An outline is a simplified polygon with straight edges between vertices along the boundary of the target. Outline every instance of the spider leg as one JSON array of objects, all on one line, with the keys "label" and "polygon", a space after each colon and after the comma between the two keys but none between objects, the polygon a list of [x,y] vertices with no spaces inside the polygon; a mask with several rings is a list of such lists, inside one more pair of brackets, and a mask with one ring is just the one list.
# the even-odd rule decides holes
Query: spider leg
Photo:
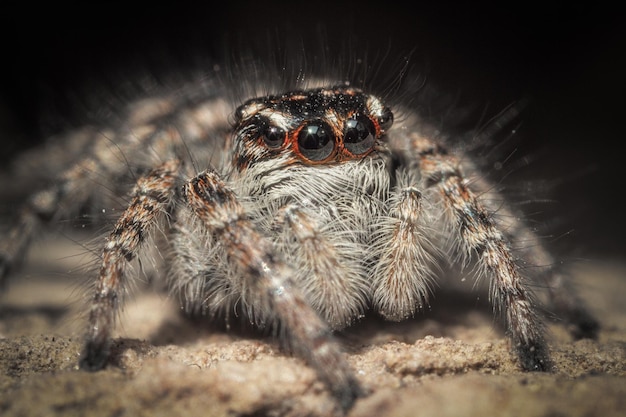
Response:
[{"label": "spider leg", "polygon": [[[93,183],[101,172],[105,171],[104,163],[96,153],[63,170],[51,185],[31,195],[22,206],[15,222],[8,231],[7,236],[0,240],[0,282],[22,261],[35,234],[42,226],[65,215],[67,211],[72,211],[71,206],[76,210],[86,202],[94,188]],[[89,140],[97,142],[103,138],[92,131]],[[91,145],[89,151],[100,148],[96,145]],[[36,180],[43,181],[43,177]]]},{"label": "spider leg", "polygon": [[84,350],[81,356],[80,367],[89,370],[98,370],[105,366],[107,358],[112,329],[125,287],[125,271],[129,261],[135,258],[145,238],[155,225],[160,214],[166,212],[174,197],[179,176],[180,162],[175,159],[165,163],[140,178],[131,195],[131,203],[118,220],[103,249],[99,274],[96,284],[88,321],[89,325]]},{"label": "spider leg", "polygon": [[[56,167],[51,175],[55,177],[54,182],[31,196],[22,207],[14,224],[8,231],[6,238],[0,239],[0,283],[24,257],[35,234],[41,227],[61,218],[67,219],[88,203],[95,215],[104,207],[118,206],[117,195],[125,196],[129,190],[124,187],[144,171],[175,157],[184,160],[192,157],[213,164],[219,152],[209,151],[214,148],[213,139],[223,143],[222,131],[229,126],[227,120],[227,104],[222,100],[213,98],[190,103],[183,101],[156,99],[144,100],[129,111],[123,124],[117,129],[84,129],[79,136],[90,135],[78,141],[74,141],[72,133],[64,140],[79,142],[87,156],[68,167]],[[47,157],[43,153],[39,157]]]},{"label": "spider leg", "polygon": [[548,301],[554,315],[569,324],[571,334],[576,338],[597,338],[600,327],[599,322],[591,313],[580,298],[572,285],[567,273],[549,252],[536,234],[520,220],[510,207],[501,204],[502,197],[491,191],[491,186],[481,179],[472,180],[472,187],[484,197],[480,200],[488,207],[491,212],[496,212],[497,220],[501,230],[505,231],[509,241],[515,242],[516,247],[515,252],[523,259],[532,264],[531,272],[537,282],[542,281],[547,289]]},{"label": "spider leg", "polygon": [[254,307],[261,309],[265,315],[277,319],[289,335],[293,348],[314,368],[344,409],[349,409],[357,397],[362,394],[361,388],[333,338],[330,329],[310,306],[292,281],[295,271],[275,256],[275,249],[271,243],[257,232],[235,195],[214,171],[205,171],[184,185],[183,196],[192,210],[208,230],[213,232],[226,248],[229,260],[243,275],[243,279],[249,290],[256,295],[252,298],[262,300]]},{"label": "spider leg", "polygon": [[[136,145],[131,146],[127,136],[132,136],[134,141],[149,141],[146,129],[139,129],[125,136],[120,132],[106,131],[94,132],[89,145],[84,151],[89,154],[78,162],[63,170],[50,185],[32,195],[23,205],[16,221],[8,233],[8,238],[0,241],[0,280],[4,278],[24,257],[36,232],[46,225],[61,218],[69,218],[93,198],[97,200],[91,202],[94,209],[98,206],[103,207],[110,207],[110,203],[104,201],[120,189],[121,178],[129,173],[130,167],[126,158],[135,154]],[[133,161],[134,169],[141,166],[138,161]],[[128,190],[123,190],[120,194],[125,195]]]},{"label": "spider leg", "polygon": [[369,285],[366,273],[358,256],[362,252],[350,238],[348,234],[335,231],[331,240],[326,232],[330,229],[342,227],[335,221],[329,220],[325,225],[321,225],[303,209],[292,203],[280,209],[275,220],[275,227],[283,233],[278,244],[288,256],[289,264],[296,266],[298,287],[303,289],[312,307],[321,314],[324,319],[334,329],[340,329],[352,323],[356,317],[361,316],[365,310],[368,297],[367,293]]},{"label": "spider leg", "polygon": [[509,244],[490,213],[478,200],[474,192],[468,188],[465,179],[459,169],[460,163],[458,159],[448,154],[446,150],[424,136],[415,135],[410,138],[412,146],[419,159],[419,167],[427,186],[436,187],[448,212],[451,213],[455,229],[460,234],[461,248],[466,254],[476,254],[479,267],[491,274],[490,296],[495,312],[503,314],[509,336],[518,355],[523,369],[531,371],[548,371],[551,367],[548,348],[544,338],[544,326],[537,313],[531,293],[517,266]]},{"label": "spider leg", "polygon": [[372,273],[373,306],[387,319],[397,321],[413,316],[417,310],[427,305],[429,293],[434,280],[433,268],[434,262],[432,255],[433,247],[424,228],[424,216],[423,199],[414,182],[408,182],[403,175],[398,175],[399,184],[391,195],[389,215],[383,218],[374,233],[377,244],[374,248],[378,255],[378,261]]}]

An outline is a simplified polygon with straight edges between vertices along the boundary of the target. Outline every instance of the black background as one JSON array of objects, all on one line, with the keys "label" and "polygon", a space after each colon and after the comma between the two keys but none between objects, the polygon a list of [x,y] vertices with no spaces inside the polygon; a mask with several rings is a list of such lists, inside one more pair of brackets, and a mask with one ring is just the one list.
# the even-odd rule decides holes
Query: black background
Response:
[{"label": "black background", "polygon": [[97,79],[108,71],[143,61],[148,66],[154,64],[154,55],[166,50],[178,66],[200,54],[220,58],[224,53],[237,54],[237,46],[265,38],[268,33],[284,39],[315,39],[323,26],[329,45],[352,36],[373,50],[387,50],[391,56],[411,53],[416,61],[427,64],[429,77],[444,89],[494,111],[525,96],[532,99],[523,117],[523,141],[516,154],[542,155],[526,171],[527,175],[557,180],[549,196],[555,200],[545,210],[556,219],[557,231],[554,238],[576,258],[624,257],[626,225],[623,213],[624,164],[622,115],[625,111],[626,40],[622,13],[597,4],[582,6],[565,5],[561,7],[510,2],[506,6],[417,3],[398,5],[387,2],[287,2],[243,1],[216,4],[210,2],[157,5],[88,3],[83,6],[2,6],[2,76],[0,80],[0,117],[4,164],[14,152],[36,144],[42,137],[60,128],[50,116],[71,117],[71,97],[90,79]]}]

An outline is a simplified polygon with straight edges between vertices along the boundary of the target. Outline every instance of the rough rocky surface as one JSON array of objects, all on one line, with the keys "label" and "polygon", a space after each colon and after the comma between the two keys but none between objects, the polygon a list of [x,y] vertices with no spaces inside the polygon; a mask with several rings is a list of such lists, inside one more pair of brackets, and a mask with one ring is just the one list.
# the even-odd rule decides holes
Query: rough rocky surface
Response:
[{"label": "rough rocky surface", "polygon": [[[137,291],[124,309],[109,366],[102,372],[88,373],[76,369],[80,349],[85,277],[69,278],[66,273],[77,258],[50,252],[50,241],[37,245],[23,275],[14,278],[0,300],[0,416],[324,416],[333,414],[333,404],[323,385],[303,362],[283,351],[271,336],[234,325],[228,330],[181,316],[175,302],[155,290]],[[404,323],[388,323],[371,316],[338,336],[358,377],[370,395],[358,401],[349,416],[391,416],[622,416],[626,414],[626,269],[622,264],[589,262],[574,268],[574,277],[584,298],[604,325],[598,340],[572,340],[563,327],[550,323],[550,342],[556,369],[551,373],[524,373],[519,370],[500,327],[493,319],[485,296],[474,292],[438,291],[431,303],[431,309]]]}]

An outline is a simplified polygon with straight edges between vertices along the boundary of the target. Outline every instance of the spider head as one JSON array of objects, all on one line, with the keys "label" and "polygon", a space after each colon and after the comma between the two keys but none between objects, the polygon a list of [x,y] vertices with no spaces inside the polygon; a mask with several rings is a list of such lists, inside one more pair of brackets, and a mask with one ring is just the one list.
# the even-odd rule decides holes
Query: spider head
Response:
[{"label": "spider head", "polygon": [[238,108],[235,115],[235,164],[241,171],[258,162],[270,159],[281,159],[287,164],[297,163],[311,165],[336,163],[363,159],[376,149],[385,133],[393,123],[393,113],[378,98],[351,87],[333,87],[298,91],[277,95],[273,95],[249,100]]}]

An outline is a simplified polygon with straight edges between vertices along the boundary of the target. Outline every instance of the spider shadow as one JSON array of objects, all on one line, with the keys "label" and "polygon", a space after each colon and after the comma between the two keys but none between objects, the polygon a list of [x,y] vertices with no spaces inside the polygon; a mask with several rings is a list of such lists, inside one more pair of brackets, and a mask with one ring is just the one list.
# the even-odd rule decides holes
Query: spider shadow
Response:
[{"label": "spider shadow", "polygon": [[64,306],[52,305],[20,306],[18,305],[5,305],[0,307],[0,313],[4,326],[11,326],[6,329],[9,333],[17,333],[11,331],[13,327],[17,330],[30,327],[26,323],[33,321],[37,321],[43,318],[48,328],[57,326],[62,324],[70,309]]},{"label": "spider shadow", "polygon": [[165,320],[152,334],[148,340],[155,346],[163,346],[173,344],[182,345],[195,343],[202,339],[221,339],[226,338],[234,340],[241,340],[252,339],[266,342],[280,336],[272,326],[260,327],[255,324],[242,312],[237,311],[229,318],[218,316],[205,315],[201,313],[192,314],[179,310],[173,320]]},{"label": "spider shadow", "polygon": [[370,346],[395,341],[411,344],[427,336],[455,338],[472,337],[482,337],[473,335],[480,333],[499,334],[504,335],[504,327],[500,320],[494,318],[493,311],[486,291],[466,291],[461,289],[439,288],[431,298],[429,304],[425,308],[418,311],[413,316],[401,321],[389,321],[376,312],[368,311],[364,317],[352,326],[337,333],[338,337],[348,350],[356,353]]},{"label": "spider shadow", "polygon": [[[369,311],[351,326],[333,333],[347,351],[356,352],[368,346],[394,340],[411,344],[427,336],[442,337],[457,337],[465,330],[471,332],[473,328],[488,329],[491,333],[504,334],[504,329],[499,321],[494,319],[487,292],[444,288],[440,288],[431,299],[430,305],[427,309],[418,311],[415,316],[399,322],[388,321],[373,311]],[[193,344],[202,339],[211,338],[237,340],[256,340],[291,352],[288,339],[283,329],[278,326],[259,327],[243,314],[236,314],[228,320],[221,318],[186,314],[181,311],[174,320],[166,320],[152,333],[148,340],[150,344],[156,346]]]}]

